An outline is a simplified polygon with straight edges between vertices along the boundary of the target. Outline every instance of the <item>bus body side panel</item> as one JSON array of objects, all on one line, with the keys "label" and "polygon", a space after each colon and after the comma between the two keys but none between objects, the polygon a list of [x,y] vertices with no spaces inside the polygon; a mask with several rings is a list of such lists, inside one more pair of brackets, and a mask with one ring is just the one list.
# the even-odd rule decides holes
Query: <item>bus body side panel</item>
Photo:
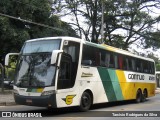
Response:
[{"label": "bus body side panel", "polygon": [[79,97],[78,90],[78,89],[71,88],[70,90],[64,90],[66,89],[62,90],[58,90],[58,93],[56,94],[57,108],[66,107],[75,106],[79,105],[78,102]]},{"label": "bus body side panel", "polygon": [[[148,98],[155,95],[154,89],[155,91],[155,79],[154,75],[152,75],[140,73],[126,71],[113,69],[108,69],[104,67],[98,67],[80,66],[78,70],[77,78],[76,79],[75,86],[69,90],[66,91],[65,89],[58,93],[56,97],[57,103],[57,107],[61,107],[76,106],[80,105],[80,103],[81,97],[84,91],[89,90],[92,92],[93,96],[93,104],[98,103],[127,100],[136,99],[136,93],[139,88],[143,91],[145,89],[147,89],[148,94]],[[138,77],[136,78],[130,78],[128,77],[132,75],[134,75]],[[148,79],[153,78],[152,81]]]},{"label": "bus body side panel", "polygon": [[113,69],[109,69],[100,67],[98,69],[103,85],[104,88],[109,101],[109,102],[112,101],[126,100],[135,99],[136,97],[137,90],[140,88],[143,94],[143,90],[146,89],[147,89],[148,95],[148,97],[154,96],[155,94],[155,77],[156,76],[147,74],[132,72],[128,72],[120,70]]},{"label": "bus body side panel", "polygon": [[[155,77],[154,75],[149,75],[141,73],[129,72],[125,72],[120,70],[116,70],[116,72],[120,85],[122,89],[122,93],[124,97],[124,100],[135,99],[136,97],[137,90],[140,88],[142,91],[142,93],[144,89],[147,89],[148,93],[148,97],[154,96],[155,95]],[[135,75],[140,75],[136,78],[133,78],[132,76]],[[154,79],[150,80],[149,81],[150,76],[152,78],[154,78]],[[143,79],[139,76],[143,76],[144,77]]]},{"label": "bus body side panel", "polygon": [[88,89],[89,90],[92,92],[93,96],[93,103],[99,103],[108,102],[108,99],[106,95],[105,88],[103,86],[103,82],[102,84],[101,78],[98,71],[96,67],[90,67],[82,66],[81,71],[79,73],[79,80],[80,92],[80,96],[82,96],[83,92]]},{"label": "bus body side panel", "polygon": [[118,77],[117,76],[115,70],[105,68],[99,67],[98,70],[99,74],[101,78],[101,80],[103,84],[103,86],[105,90],[105,92],[109,102],[113,101],[117,101],[124,100],[123,94],[122,93],[122,89],[119,83]]},{"label": "bus body side panel", "polygon": [[96,67],[86,67],[88,68],[79,67],[78,72],[76,79],[76,81],[74,87],[69,90],[58,90],[58,94],[56,96],[57,105],[58,109],[60,107],[79,106],[80,104],[81,97],[84,91],[89,90],[92,92],[94,98],[93,99],[93,103],[97,103],[108,102],[108,98],[107,97],[102,83],[98,72]]},{"label": "bus body side panel", "polygon": [[[144,89],[147,89],[148,95],[148,97],[154,96],[155,94],[154,89],[155,91],[155,77],[154,75],[141,73],[125,71],[121,70],[112,69],[108,69],[104,67],[82,67],[81,71],[79,71],[79,78],[78,76],[79,82],[79,91],[80,89],[79,95],[81,96],[83,92],[87,89],[89,89],[92,91],[93,95],[93,103],[99,103],[115,101],[128,100],[135,99],[136,97],[137,90],[140,88],[142,91],[142,93]],[[129,78],[130,75],[137,76],[134,78]]]}]

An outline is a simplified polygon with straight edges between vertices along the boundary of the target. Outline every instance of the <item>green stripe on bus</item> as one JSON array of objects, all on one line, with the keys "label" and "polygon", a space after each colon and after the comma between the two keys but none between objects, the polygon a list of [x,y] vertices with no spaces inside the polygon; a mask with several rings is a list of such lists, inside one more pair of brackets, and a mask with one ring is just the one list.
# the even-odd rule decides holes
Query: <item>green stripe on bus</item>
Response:
[{"label": "green stripe on bus", "polygon": [[108,70],[105,68],[103,68],[99,67],[98,69],[103,85],[103,86],[105,90],[108,100],[109,101],[116,101],[117,99],[115,93],[114,88],[112,84],[112,83]]},{"label": "green stripe on bus", "polygon": [[117,100],[124,100],[124,99],[121,88],[119,82],[117,75],[115,70],[112,70],[108,69],[108,70],[110,77],[112,80],[111,79],[113,87],[116,97]]}]

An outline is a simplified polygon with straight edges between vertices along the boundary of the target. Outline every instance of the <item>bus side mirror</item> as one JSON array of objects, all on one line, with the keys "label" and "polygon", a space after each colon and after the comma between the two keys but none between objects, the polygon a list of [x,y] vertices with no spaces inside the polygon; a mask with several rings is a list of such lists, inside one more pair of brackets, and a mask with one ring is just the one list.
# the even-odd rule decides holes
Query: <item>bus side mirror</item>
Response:
[{"label": "bus side mirror", "polygon": [[5,57],[5,66],[9,66],[9,60],[10,56],[19,56],[20,53],[8,53]]},{"label": "bus side mirror", "polygon": [[51,64],[55,64],[57,59],[58,54],[63,52],[63,50],[54,50],[52,51],[51,60]]}]

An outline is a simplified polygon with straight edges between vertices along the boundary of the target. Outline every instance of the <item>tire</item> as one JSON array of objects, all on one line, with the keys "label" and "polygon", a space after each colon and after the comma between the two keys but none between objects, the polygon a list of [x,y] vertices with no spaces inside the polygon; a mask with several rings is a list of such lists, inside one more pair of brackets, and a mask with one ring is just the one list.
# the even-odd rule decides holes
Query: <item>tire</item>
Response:
[{"label": "tire", "polygon": [[92,100],[91,96],[88,92],[84,92],[82,95],[80,103],[80,108],[79,106],[80,110],[80,111],[84,112],[89,110],[92,104]]},{"label": "tire", "polygon": [[147,91],[146,88],[143,92],[142,98],[142,102],[145,102],[147,97]]},{"label": "tire", "polygon": [[140,103],[142,100],[142,93],[140,89],[137,91],[136,98],[135,102],[137,103]]}]

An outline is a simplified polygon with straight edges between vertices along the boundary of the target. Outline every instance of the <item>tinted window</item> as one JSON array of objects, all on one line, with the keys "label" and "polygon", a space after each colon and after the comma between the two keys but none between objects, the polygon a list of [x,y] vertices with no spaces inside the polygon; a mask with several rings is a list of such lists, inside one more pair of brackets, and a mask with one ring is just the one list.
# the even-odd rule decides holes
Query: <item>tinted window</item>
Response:
[{"label": "tinted window", "polygon": [[100,64],[100,59],[101,53],[100,55],[99,49],[91,46],[84,45],[83,48],[82,63],[84,65],[99,66]]},{"label": "tinted window", "polygon": [[130,56],[120,54],[111,52],[106,50],[100,49],[99,49],[95,47],[84,45],[83,49],[82,62],[83,65],[97,66],[101,66],[103,67],[119,69],[124,70],[139,72],[144,73],[153,73],[151,74],[155,73],[155,69],[154,64],[155,63],[151,62]]},{"label": "tinted window", "polygon": [[132,58],[127,58],[127,69],[129,70],[133,70]]},{"label": "tinted window", "polygon": [[64,52],[71,56],[71,73],[72,73],[70,81],[70,87],[73,87],[75,83],[75,81],[77,74],[78,65],[79,57],[80,43],[76,42],[68,41],[64,41],[64,45],[63,48]]}]

